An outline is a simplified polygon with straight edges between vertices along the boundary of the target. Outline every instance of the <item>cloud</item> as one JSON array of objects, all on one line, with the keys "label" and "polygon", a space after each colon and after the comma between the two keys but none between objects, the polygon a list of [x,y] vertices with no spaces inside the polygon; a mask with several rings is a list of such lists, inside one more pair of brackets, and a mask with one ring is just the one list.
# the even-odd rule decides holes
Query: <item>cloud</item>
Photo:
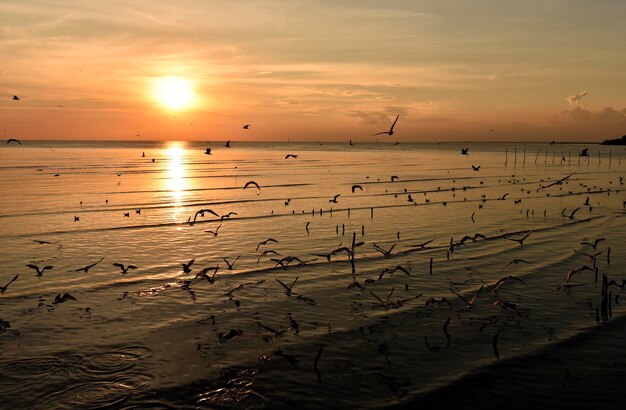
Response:
[{"label": "cloud", "polygon": [[626,122],[626,108],[619,110],[617,110],[612,107],[606,107],[600,110],[593,111],[585,109],[584,107],[579,106],[569,110],[565,110],[560,113],[575,120],[584,122],[593,121],[625,122]]},{"label": "cloud", "polygon": [[588,91],[585,90],[577,94],[567,97],[567,101],[568,101],[570,105],[574,105],[582,107],[581,100],[581,99],[587,95],[588,95]]}]

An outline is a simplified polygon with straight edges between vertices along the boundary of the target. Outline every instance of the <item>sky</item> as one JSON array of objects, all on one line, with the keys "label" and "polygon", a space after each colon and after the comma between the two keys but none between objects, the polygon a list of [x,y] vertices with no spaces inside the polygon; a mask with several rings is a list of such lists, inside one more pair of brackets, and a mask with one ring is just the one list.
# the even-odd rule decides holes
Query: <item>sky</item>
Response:
[{"label": "sky", "polygon": [[[414,1],[352,0],[227,1],[197,0],[1,0],[0,9],[0,128],[6,138],[38,139],[255,140],[373,141],[375,133],[388,130],[396,115],[401,115],[392,136],[378,136],[391,141],[598,141],[626,134],[626,57],[623,32],[626,4],[623,0],[580,1],[576,0],[509,1],[505,0]],[[158,93],[166,78],[176,78],[183,89]]]}]

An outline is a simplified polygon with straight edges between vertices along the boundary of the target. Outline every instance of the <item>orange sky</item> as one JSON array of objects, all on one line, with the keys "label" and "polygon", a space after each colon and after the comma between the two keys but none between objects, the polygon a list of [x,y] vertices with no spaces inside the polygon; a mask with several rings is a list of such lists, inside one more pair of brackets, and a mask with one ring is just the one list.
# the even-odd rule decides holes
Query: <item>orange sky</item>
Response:
[{"label": "orange sky", "polygon": [[[0,2],[0,58],[0,127],[5,138],[56,139],[333,140],[374,140],[371,134],[388,129],[396,114],[400,114],[393,141],[500,140],[539,141],[543,140],[594,141],[626,134],[626,57],[621,33],[626,10],[624,1],[445,1],[247,1],[225,2],[194,0],[159,2],[144,0],[77,1],[71,0],[22,0]],[[156,98],[154,88],[161,77],[185,78],[193,87],[194,99],[188,108],[168,109],[168,97]],[[250,130],[242,130],[243,123],[251,124]]]}]

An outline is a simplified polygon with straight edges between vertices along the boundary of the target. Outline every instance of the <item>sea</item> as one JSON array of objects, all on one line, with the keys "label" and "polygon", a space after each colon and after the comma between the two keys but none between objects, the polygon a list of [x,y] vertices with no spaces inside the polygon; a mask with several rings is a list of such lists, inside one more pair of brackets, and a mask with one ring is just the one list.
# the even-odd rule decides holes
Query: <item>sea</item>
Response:
[{"label": "sea", "polygon": [[59,409],[91,408],[158,409],[260,408],[413,408],[438,404],[444,408],[533,407],[614,407],[625,376],[626,298],[621,298],[626,277],[625,206],[626,148],[590,144],[267,142],[209,142],[25,141],[0,144],[0,302],[0,408]]}]

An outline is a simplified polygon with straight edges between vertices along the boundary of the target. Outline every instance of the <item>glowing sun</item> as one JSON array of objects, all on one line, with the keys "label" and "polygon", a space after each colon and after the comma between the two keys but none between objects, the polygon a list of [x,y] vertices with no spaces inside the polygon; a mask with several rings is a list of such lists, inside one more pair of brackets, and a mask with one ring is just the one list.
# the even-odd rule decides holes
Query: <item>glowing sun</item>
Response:
[{"label": "glowing sun", "polygon": [[155,87],[155,98],[168,109],[175,110],[183,110],[192,106],[194,101],[194,93],[192,83],[186,79],[178,77],[164,77],[156,80]]}]

